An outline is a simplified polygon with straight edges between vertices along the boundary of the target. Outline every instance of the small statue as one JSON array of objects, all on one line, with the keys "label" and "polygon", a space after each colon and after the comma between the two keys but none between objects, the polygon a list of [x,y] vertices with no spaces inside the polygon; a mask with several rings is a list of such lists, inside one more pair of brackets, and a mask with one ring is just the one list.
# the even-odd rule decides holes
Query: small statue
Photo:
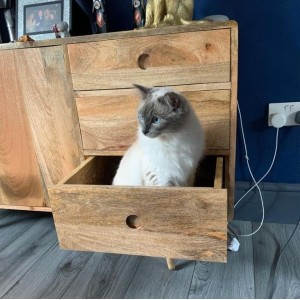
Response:
[{"label": "small statue", "polygon": [[19,36],[18,42],[30,42],[35,41],[28,35],[24,35],[20,37]]},{"label": "small statue", "polygon": [[145,24],[145,9],[144,0],[133,0],[132,3],[133,7],[134,25],[135,28],[139,28],[144,26]]},{"label": "small statue", "polygon": [[68,31],[68,23],[64,21],[62,21],[53,25],[52,31],[55,33],[55,37],[57,38],[61,38],[70,37],[70,35]]},{"label": "small statue", "polygon": [[154,27],[158,27],[172,25],[180,25],[187,24],[191,21],[193,16],[194,0],[148,0],[146,8],[146,22],[145,27],[147,28]]},{"label": "small statue", "polygon": [[96,18],[96,22],[98,29],[99,33],[103,33],[107,32],[106,11],[105,13],[105,0],[93,0],[93,13],[95,13]]}]

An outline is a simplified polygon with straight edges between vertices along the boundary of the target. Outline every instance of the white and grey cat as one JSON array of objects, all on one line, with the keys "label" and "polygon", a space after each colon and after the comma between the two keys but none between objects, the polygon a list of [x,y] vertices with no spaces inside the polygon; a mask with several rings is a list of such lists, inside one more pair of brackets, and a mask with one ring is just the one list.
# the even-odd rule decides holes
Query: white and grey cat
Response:
[{"label": "white and grey cat", "polygon": [[201,125],[193,109],[187,99],[182,95],[169,88],[150,88],[138,85],[135,85],[142,95],[142,100],[138,110],[138,117],[139,127],[137,139],[125,154],[121,161],[115,177],[112,184],[117,185],[148,186],[189,186],[193,185],[196,169],[203,154],[204,146],[204,133]]}]

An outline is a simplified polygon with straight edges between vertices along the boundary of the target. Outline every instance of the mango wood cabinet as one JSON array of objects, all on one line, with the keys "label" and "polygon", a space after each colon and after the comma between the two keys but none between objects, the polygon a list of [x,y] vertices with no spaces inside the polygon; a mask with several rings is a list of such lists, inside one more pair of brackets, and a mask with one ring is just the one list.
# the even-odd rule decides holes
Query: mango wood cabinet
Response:
[{"label": "mango wood cabinet", "polygon": [[[0,208],[5,208],[52,211],[61,248],[66,249],[108,252],[226,262],[227,250],[227,221],[232,218],[233,210],[236,128],[237,66],[237,25],[233,20],[225,23],[198,24],[143,30],[25,43],[0,45]],[[149,86],[171,86],[185,95],[191,102],[202,121],[206,135],[206,159],[201,163],[194,187],[126,187],[110,185],[121,157],[135,138],[137,129],[136,112],[139,96],[133,87],[133,83]]]}]

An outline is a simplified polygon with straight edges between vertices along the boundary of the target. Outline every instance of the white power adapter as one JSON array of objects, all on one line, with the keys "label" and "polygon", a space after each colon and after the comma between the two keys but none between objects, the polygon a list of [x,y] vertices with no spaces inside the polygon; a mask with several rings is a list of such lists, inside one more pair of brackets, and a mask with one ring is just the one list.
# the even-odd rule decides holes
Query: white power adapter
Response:
[{"label": "white power adapter", "polygon": [[270,120],[271,125],[276,128],[280,128],[284,126],[285,126],[286,122],[286,116],[284,114],[280,113],[274,113],[276,114],[272,114]]},{"label": "white power adapter", "polygon": [[231,237],[230,243],[228,240],[228,244],[227,246],[228,250],[235,252],[238,252],[239,250],[240,244],[238,240],[234,237],[232,239]]}]

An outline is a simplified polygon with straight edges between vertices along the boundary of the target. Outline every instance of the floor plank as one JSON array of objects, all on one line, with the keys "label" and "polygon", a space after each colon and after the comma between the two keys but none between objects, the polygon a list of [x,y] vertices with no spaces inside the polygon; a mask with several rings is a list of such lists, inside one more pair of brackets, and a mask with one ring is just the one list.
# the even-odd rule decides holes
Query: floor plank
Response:
[{"label": "floor plank", "polygon": [[11,214],[13,213],[9,210],[4,209],[0,209],[0,222],[1,220],[1,219],[9,215],[10,214]]},{"label": "floor plank", "polygon": [[141,261],[141,257],[137,256],[95,253],[88,262],[64,294],[63,298],[73,299],[76,298],[101,299],[105,298],[110,299],[119,299],[123,297],[134,274]]},{"label": "floor plank", "polygon": [[[47,214],[33,212],[15,211],[10,211],[10,213],[5,214],[1,214],[0,219],[0,252],[9,245],[9,244],[13,242],[26,231],[41,218]],[[49,218],[49,213],[48,216]]]},{"label": "floor plank", "polygon": [[8,245],[5,249],[0,252],[0,298],[22,277],[44,254],[57,241],[57,237],[54,228],[52,216],[50,214],[49,217],[43,217],[20,236],[13,242]]},{"label": "floor plank", "polygon": [[86,252],[80,252],[61,250],[56,242],[56,244],[16,283],[4,297],[5,298],[18,298],[21,294],[23,298],[29,299],[36,298],[34,299],[46,298],[44,299],[53,298],[60,299],[68,287],[73,281],[92,255],[92,253]]},{"label": "floor plank", "polygon": [[[33,212],[5,211],[0,210],[0,298],[157,298],[296,298],[300,298],[300,226],[282,256],[278,259],[280,253],[294,230],[295,225],[272,224],[265,224],[259,232],[251,238],[240,238],[241,247],[238,253],[228,252],[228,264],[187,261],[176,261],[179,267],[177,271],[168,271],[165,258],[157,258],[83,252],[63,251],[58,248],[56,234],[51,214],[42,214]],[[234,222],[234,229],[240,233],[249,233],[259,225],[248,222]]]},{"label": "floor plank", "polygon": [[[201,262],[197,262],[190,290],[189,297],[194,299],[201,298],[229,299],[232,298],[236,299],[249,298],[254,298],[254,271],[253,264],[252,238],[240,238],[239,240],[241,244],[239,252],[228,252],[228,264]],[[241,234],[250,233],[252,229],[251,222],[239,222],[235,221],[234,226],[231,225],[235,232]]]},{"label": "floor plank", "polygon": [[142,261],[124,297],[130,299],[136,299],[179,298],[187,298],[195,265],[195,261],[183,261],[175,260],[177,270],[173,271],[168,270],[165,258],[143,257]]},{"label": "floor plank", "polygon": [[256,298],[300,298],[300,229],[299,226],[293,238],[279,260],[278,259],[279,255],[292,233],[296,225],[268,224],[266,223],[258,233],[254,237],[254,260],[255,274]]}]

